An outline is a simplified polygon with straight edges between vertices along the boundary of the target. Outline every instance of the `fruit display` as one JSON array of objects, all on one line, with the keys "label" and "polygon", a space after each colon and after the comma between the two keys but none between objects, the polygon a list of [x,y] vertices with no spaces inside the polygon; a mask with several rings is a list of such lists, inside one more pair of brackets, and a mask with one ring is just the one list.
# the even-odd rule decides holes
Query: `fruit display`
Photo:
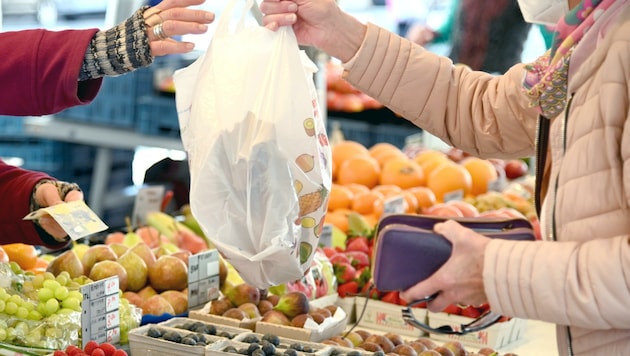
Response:
[{"label": "fruit display", "polygon": [[82,349],[76,346],[72,345],[67,346],[64,350],[55,350],[52,354],[52,356],[127,356],[127,352],[124,350],[117,347],[110,343],[98,343],[94,341],[90,341],[86,343],[84,348]]},{"label": "fruit display", "polygon": [[331,111],[358,112],[368,109],[381,109],[383,105],[371,97],[363,93],[354,87],[348,82],[342,78],[343,68],[339,63],[332,62],[328,62],[326,68],[327,102],[327,108]]}]

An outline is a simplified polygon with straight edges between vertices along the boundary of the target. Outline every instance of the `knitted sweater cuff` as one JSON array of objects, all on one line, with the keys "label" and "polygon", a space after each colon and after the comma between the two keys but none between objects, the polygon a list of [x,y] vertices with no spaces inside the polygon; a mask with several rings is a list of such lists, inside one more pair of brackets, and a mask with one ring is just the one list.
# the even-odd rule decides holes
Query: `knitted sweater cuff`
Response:
[{"label": "knitted sweater cuff", "polygon": [[99,78],[105,76],[113,76],[123,74],[150,65],[153,60],[151,53],[143,14],[150,6],[143,6],[124,22],[106,31],[97,31],[86,51],[79,79],[80,81]]}]

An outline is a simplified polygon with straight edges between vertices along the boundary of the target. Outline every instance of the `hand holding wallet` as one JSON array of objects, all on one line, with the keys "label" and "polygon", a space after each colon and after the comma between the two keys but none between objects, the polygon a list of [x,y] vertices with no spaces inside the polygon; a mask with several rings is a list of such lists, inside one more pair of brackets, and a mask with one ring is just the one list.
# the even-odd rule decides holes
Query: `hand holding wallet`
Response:
[{"label": "hand holding wallet", "polygon": [[451,254],[452,246],[450,242],[442,236],[434,232],[433,228],[436,223],[453,220],[490,238],[499,238],[517,240],[535,240],[534,232],[529,221],[518,218],[455,218],[436,216],[408,214],[392,214],[381,219],[377,227],[376,236],[376,246],[374,254],[373,269],[374,285],[380,291],[403,291],[432,275],[436,271],[447,261]]}]

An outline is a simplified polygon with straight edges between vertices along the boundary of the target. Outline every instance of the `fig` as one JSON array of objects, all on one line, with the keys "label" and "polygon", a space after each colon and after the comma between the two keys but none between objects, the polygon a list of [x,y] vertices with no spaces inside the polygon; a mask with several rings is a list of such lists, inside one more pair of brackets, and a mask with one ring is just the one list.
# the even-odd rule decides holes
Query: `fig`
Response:
[{"label": "fig", "polygon": [[363,343],[358,346],[358,347],[370,352],[379,352],[377,351],[383,352],[383,351],[379,344],[373,342],[365,341]]},{"label": "fig", "polygon": [[390,339],[383,335],[375,334],[371,334],[366,340],[365,338],[365,342],[370,342],[378,344],[381,348],[383,352],[387,353],[392,352],[395,346]]},{"label": "fig", "polygon": [[467,352],[466,352],[465,348],[461,342],[456,341],[452,340],[454,341],[449,341],[444,343],[442,346],[452,351],[455,356],[466,356]]},{"label": "fig", "polygon": [[314,321],[318,324],[319,324],[323,323],[325,319],[324,315],[323,315],[319,313],[315,313],[313,314],[309,314]]},{"label": "fig", "polygon": [[417,356],[418,354],[413,347],[407,344],[399,344],[398,343],[392,351],[392,352],[402,356]]},{"label": "fig", "polygon": [[418,342],[424,344],[427,348],[427,349],[431,350],[437,347],[438,345],[428,337],[421,337],[416,339],[415,338],[414,342]]},{"label": "fig", "polygon": [[257,319],[261,317],[260,313],[258,309],[257,305],[250,302],[239,305],[237,308],[243,310],[246,314],[249,319]]},{"label": "fig", "polygon": [[435,348],[432,350],[437,352],[442,356],[455,356],[455,354],[449,349],[443,346],[439,346]]},{"label": "fig", "polygon": [[264,315],[267,311],[272,310],[274,306],[269,300],[263,299],[258,303],[258,308],[260,315]]},{"label": "fig", "polygon": [[337,344],[343,347],[352,348],[354,347],[352,341],[340,335],[337,335],[330,338],[330,339],[336,342],[337,342]]},{"label": "fig", "polygon": [[356,330],[354,331],[359,334],[363,339],[364,340],[368,338],[371,334],[369,331],[361,329]]},{"label": "fig", "polygon": [[238,307],[233,307],[224,312],[222,315],[224,317],[240,320],[247,318],[247,314],[243,311],[237,308]]},{"label": "fig", "polygon": [[284,314],[290,319],[300,314],[308,314],[310,310],[309,300],[307,296],[303,293],[298,291],[289,292],[281,296],[277,303],[274,307],[274,310],[280,311]]},{"label": "fig", "polygon": [[395,346],[403,344],[404,342],[403,338],[398,334],[391,332],[387,332],[387,333],[383,335],[388,338],[394,345]]},{"label": "fig", "polygon": [[425,344],[415,341],[413,341],[408,344],[408,345],[412,347],[416,352],[418,354],[419,354],[424,351],[428,350],[427,346]]},{"label": "fig", "polygon": [[424,351],[417,356],[440,356],[442,355],[438,352],[434,350],[426,350]]},{"label": "fig", "polygon": [[290,325],[290,321],[288,317],[283,313],[279,311],[275,310],[271,310],[269,311],[263,315],[261,321],[276,324],[288,326]]},{"label": "fig", "polygon": [[245,283],[241,283],[231,288],[226,291],[225,295],[230,301],[233,305],[237,307],[242,304],[249,303],[258,304],[260,300],[260,293],[259,289],[250,285]]},{"label": "fig", "polygon": [[312,320],[313,318],[308,314],[300,314],[291,319],[291,326],[301,328],[303,328],[306,321],[306,320],[310,319]]},{"label": "fig", "polygon": [[222,315],[229,309],[234,307],[230,301],[226,298],[220,298],[222,299],[218,299],[211,302],[209,310],[209,314],[216,315]]}]

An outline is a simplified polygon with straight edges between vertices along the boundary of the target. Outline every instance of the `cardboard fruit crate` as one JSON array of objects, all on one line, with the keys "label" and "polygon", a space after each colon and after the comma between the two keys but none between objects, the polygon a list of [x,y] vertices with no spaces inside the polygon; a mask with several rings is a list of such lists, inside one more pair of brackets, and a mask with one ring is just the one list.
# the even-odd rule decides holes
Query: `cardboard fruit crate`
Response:
[{"label": "cardboard fruit crate", "polygon": [[[389,303],[363,297],[356,297],[355,307],[356,319],[359,326],[370,329],[379,330],[385,332],[394,332],[400,334],[401,336],[416,337],[426,336],[426,333],[406,323],[402,317],[402,310],[404,306]],[[419,320],[426,320],[427,314],[427,310],[423,308],[413,308],[414,316]]]},{"label": "cardboard fruit crate", "polygon": [[239,320],[231,318],[210,314],[209,312],[212,300],[204,305],[201,309],[193,310],[189,311],[188,318],[209,322],[215,324],[228,326],[238,328],[247,329],[252,331],[256,331],[256,324],[259,319],[247,319]]},{"label": "cardboard fruit crate", "polygon": [[[512,342],[518,340],[513,337],[521,338],[523,334],[522,329],[526,323],[520,323],[517,318],[513,318],[508,321],[497,323],[485,329],[464,335],[449,335],[434,333],[429,334],[432,339],[443,341],[459,341],[464,345],[478,348],[489,347],[495,349],[504,347]],[[443,325],[450,325],[456,328],[463,324],[469,323],[474,319],[458,315],[443,313],[436,313],[428,312],[428,322],[429,326],[436,328]]]},{"label": "cardboard fruit crate", "polygon": [[156,324],[148,324],[129,331],[129,345],[131,355],[136,356],[154,355],[169,356],[189,355],[204,356],[206,353],[206,348],[219,348],[225,343],[229,341],[227,338],[209,335],[205,336],[213,342],[206,345],[190,345],[168,341],[160,338],[154,338],[147,335],[148,330],[155,327],[170,331],[175,331],[183,335],[194,334],[194,332],[182,329],[177,329],[162,325]]},{"label": "cardboard fruit crate", "polygon": [[355,297],[346,297],[344,298],[338,297],[335,303],[337,306],[342,308],[347,315],[347,323],[350,324],[354,323],[356,320],[356,314],[355,307],[356,301]]},{"label": "cardboard fruit crate", "polygon": [[342,308],[337,308],[335,314],[331,317],[325,319],[323,323],[318,325],[313,322],[312,325],[308,320],[303,328],[287,326],[260,321],[256,323],[255,332],[262,334],[274,334],[281,337],[304,341],[316,342],[320,342],[343,332],[347,325],[347,316]]},{"label": "cardboard fruit crate", "polygon": [[192,323],[202,323],[216,329],[216,336],[232,339],[242,334],[251,333],[252,330],[243,328],[235,327],[213,323],[201,320],[193,319],[185,317],[175,317],[168,320],[162,322],[157,325],[166,326],[172,328],[181,329],[185,324]]}]

